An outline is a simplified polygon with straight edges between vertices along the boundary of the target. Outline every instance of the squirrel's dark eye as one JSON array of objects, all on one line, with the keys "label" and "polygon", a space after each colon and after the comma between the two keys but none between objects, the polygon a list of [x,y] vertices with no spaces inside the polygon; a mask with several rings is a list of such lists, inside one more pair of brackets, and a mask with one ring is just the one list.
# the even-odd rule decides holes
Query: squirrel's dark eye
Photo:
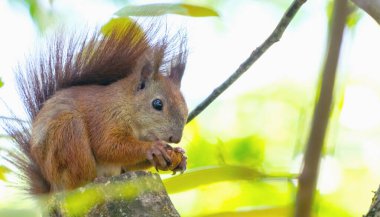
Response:
[{"label": "squirrel's dark eye", "polygon": [[152,104],[153,108],[159,111],[161,111],[163,108],[163,102],[159,99],[154,99],[152,102]]}]

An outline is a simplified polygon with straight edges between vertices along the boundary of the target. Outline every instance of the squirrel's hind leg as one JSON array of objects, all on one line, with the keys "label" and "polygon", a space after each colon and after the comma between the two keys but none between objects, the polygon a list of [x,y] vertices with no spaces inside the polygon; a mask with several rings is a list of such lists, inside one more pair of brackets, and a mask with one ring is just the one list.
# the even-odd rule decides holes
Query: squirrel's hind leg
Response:
[{"label": "squirrel's hind leg", "polygon": [[83,121],[80,116],[67,112],[58,115],[46,123],[42,122],[36,124],[47,124],[47,130],[43,144],[36,144],[32,145],[32,153],[40,166],[45,177],[51,185],[53,191],[72,189],[83,185],[94,180],[96,176],[96,162],[91,149],[87,130]]}]

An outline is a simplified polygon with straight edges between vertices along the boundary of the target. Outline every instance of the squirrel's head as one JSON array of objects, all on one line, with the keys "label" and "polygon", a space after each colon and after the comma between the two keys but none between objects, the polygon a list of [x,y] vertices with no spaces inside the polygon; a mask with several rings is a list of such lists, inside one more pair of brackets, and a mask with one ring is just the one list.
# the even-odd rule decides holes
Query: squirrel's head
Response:
[{"label": "squirrel's head", "polygon": [[180,91],[181,81],[185,67],[185,62],[182,57],[178,57],[176,61],[172,61],[168,69],[167,75],[163,75],[161,68],[153,63],[146,61],[138,67],[131,77],[133,85],[129,90],[132,94],[129,99],[128,103],[133,116],[128,124],[131,126],[134,136],[140,140],[145,141],[154,141],[159,140],[171,143],[178,143],[181,139],[184,126],[187,120],[188,110],[183,96]]}]

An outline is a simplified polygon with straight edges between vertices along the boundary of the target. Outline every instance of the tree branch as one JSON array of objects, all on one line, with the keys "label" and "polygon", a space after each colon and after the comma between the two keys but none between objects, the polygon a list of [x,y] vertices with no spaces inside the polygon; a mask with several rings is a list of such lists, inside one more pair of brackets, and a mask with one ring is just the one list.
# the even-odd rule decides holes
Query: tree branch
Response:
[{"label": "tree branch", "polygon": [[159,175],[141,171],[133,171],[122,174],[118,176],[98,178],[93,182],[72,191],[66,191],[54,194],[49,200],[48,210],[47,211],[50,217],[80,216],[93,217],[103,216],[104,217],[124,216],[133,217],[149,217],[153,216],[168,217],[178,217],[180,216],[171,201],[167,193]]},{"label": "tree branch", "polygon": [[375,217],[380,216],[380,185],[377,191],[376,191],[372,200],[372,203],[368,212],[364,217]]},{"label": "tree branch", "polygon": [[331,109],[336,72],[345,25],[345,23],[348,11],[347,0],[335,0],[334,7],[333,18],[331,27],[327,54],[322,76],[322,84],[319,95],[319,98],[315,107],[310,133],[304,157],[303,166],[299,179],[299,185],[296,200],[296,204],[295,217],[309,217],[311,211],[316,185],[321,154]]},{"label": "tree branch", "polygon": [[365,11],[375,20],[376,20],[379,25],[380,23],[380,0],[352,0],[356,5]]},{"label": "tree branch", "polygon": [[232,84],[245,72],[249,69],[254,62],[262,56],[271,45],[280,40],[285,30],[300,8],[307,0],[294,0],[291,5],[285,13],[276,27],[269,37],[258,47],[253,51],[250,55],[229,78],[225,81],[219,86],[189,114],[188,121],[189,122],[195,118],[198,115],[211,103]]}]

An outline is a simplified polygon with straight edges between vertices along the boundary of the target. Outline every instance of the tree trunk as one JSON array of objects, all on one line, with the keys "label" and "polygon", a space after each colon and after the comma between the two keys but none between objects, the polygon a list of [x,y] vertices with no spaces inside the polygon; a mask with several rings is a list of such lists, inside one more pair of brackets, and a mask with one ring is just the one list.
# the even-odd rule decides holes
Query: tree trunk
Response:
[{"label": "tree trunk", "polygon": [[167,217],[176,217],[180,216],[174,207],[164,187],[159,175],[141,171],[128,172],[119,176],[102,178],[96,180],[92,183],[71,192],[58,193],[50,199],[50,205],[49,216],[56,217],[60,216],[64,217],[79,216],[96,217],[100,216],[105,217],[120,217],[124,216],[133,217],[154,217],[158,216]]}]

